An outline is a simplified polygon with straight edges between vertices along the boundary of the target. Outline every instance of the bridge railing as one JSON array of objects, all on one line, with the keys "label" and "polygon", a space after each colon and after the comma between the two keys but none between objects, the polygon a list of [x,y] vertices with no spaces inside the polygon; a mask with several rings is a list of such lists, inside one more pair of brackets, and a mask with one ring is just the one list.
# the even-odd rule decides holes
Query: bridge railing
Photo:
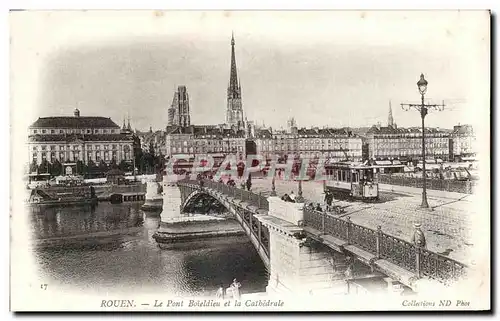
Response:
[{"label": "bridge railing", "polygon": [[365,227],[351,222],[349,217],[345,220],[325,212],[320,212],[310,208],[304,208],[304,224],[321,232],[338,238],[350,244],[356,245],[380,259],[384,259],[405,269],[416,273],[417,277],[426,276],[444,283],[461,278],[466,274],[467,266],[464,264],[439,254],[417,246],[412,243],[396,237],[387,234],[382,231],[380,225],[376,230]]},{"label": "bridge railing", "polygon": [[[250,204],[260,209],[269,210],[269,204],[266,197],[265,197],[260,194],[255,194],[251,192],[221,183],[208,180],[201,180],[203,181],[195,180],[184,179],[178,182],[195,188],[200,187],[205,187]],[[270,257],[269,242],[269,232],[266,226],[265,226],[258,220],[253,217],[254,213],[242,204],[235,203],[236,212],[241,218],[243,223],[249,228],[251,233],[256,237],[268,258]]]},{"label": "bridge railing", "polygon": [[[256,194],[250,191],[249,191],[222,183],[216,182],[209,180],[202,180],[202,185],[212,189],[220,192],[224,194],[238,199],[260,209],[269,210],[269,203],[266,197],[260,194]],[[200,186],[200,180],[183,180],[182,182],[196,185]]]}]

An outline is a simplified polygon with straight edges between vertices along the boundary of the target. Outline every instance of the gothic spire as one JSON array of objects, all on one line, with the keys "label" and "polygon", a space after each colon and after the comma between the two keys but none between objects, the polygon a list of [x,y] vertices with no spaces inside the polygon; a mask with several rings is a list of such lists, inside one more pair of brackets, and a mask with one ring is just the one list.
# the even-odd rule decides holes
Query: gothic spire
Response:
[{"label": "gothic spire", "polygon": [[230,95],[235,98],[238,98],[238,81],[236,64],[235,55],[235,47],[234,34],[232,34],[231,43],[231,62],[230,81],[228,90]]},{"label": "gothic spire", "polygon": [[130,116],[128,116],[127,130],[131,131],[132,129],[131,130],[130,120]]},{"label": "gothic spire", "polygon": [[391,101],[389,101],[389,107],[388,122],[388,126],[394,126],[394,122],[393,118],[392,111]]}]

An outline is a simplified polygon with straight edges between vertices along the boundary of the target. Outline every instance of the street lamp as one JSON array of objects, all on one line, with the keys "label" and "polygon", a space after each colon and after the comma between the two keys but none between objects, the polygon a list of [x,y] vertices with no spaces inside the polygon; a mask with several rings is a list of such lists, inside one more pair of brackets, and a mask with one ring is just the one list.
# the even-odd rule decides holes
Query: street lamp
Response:
[{"label": "street lamp", "polygon": [[423,74],[421,74],[419,80],[417,84],[418,89],[421,95],[421,104],[401,104],[402,108],[406,110],[413,108],[419,111],[421,117],[422,135],[422,159],[423,167],[422,165],[423,177],[423,184],[422,201],[421,208],[430,208],[427,201],[426,184],[426,158],[425,151],[426,153],[425,144],[425,128],[424,121],[429,109],[436,109],[440,111],[444,109],[444,101],[442,105],[434,104],[425,104],[424,98],[427,88],[428,83]]},{"label": "street lamp", "polygon": [[302,182],[301,177],[299,177],[298,184],[298,195],[295,199],[295,202],[298,203],[303,203],[304,201],[304,199],[302,195]]},{"label": "street lamp", "polygon": [[423,184],[422,201],[421,208],[428,208],[429,206],[427,201],[426,184],[426,158],[425,151],[426,153],[425,144],[425,128],[424,121],[427,114],[427,108],[424,101],[424,96],[427,90],[428,83],[425,79],[423,73],[420,75],[420,79],[417,83],[418,89],[421,95],[421,99],[422,105],[420,109],[421,120],[422,126],[422,152],[423,164],[422,168],[423,172]]}]

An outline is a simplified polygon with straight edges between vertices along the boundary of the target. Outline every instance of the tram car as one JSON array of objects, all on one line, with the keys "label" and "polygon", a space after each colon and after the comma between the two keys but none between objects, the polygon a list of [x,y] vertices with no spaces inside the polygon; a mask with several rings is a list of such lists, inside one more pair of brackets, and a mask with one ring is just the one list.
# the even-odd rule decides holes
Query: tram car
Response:
[{"label": "tram car", "polygon": [[376,168],[373,166],[360,163],[355,163],[339,162],[337,163],[325,164],[325,168],[327,176],[326,189],[330,191],[339,198],[347,198],[363,200],[367,201],[378,200],[379,194],[378,183],[376,177]]}]

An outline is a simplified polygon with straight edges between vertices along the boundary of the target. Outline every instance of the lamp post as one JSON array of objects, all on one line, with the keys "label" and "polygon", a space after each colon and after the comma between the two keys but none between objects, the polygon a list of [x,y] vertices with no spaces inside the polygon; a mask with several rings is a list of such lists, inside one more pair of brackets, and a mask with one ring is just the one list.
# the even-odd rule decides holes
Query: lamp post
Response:
[{"label": "lamp post", "polygon": [[298,184],[298,194],[296,198],[295,197],[295,202],[298,203],[303,203],[304,201],[304,199],[302,195],[302,182],[301,177],[299,177]]},{"label": "lamp post", "polygon": [[443,110],[444,108],[444,102],[442,105],[432,104],[425,104],[424,98],[427,88],[428,83],[423,74],[421,74],[419,80],[417,84],[418,89],[421,95],[421,104],[401,104],[402,108],[406,110],[413,108],[419,111],[421,117],[422,135],[422,159],[423,167],[422,165],[423,176],[423,184],[422,199],[421,208],[430,208],[427,201],[426,174],[426,161],[425,136],[425,125],[424,121],[429,109],[434,108],[432,109]]},{"label": "lamp post", "polygon": [[272,187],[271,196],[277,196],[277,194],[275,188],[275,174],[272,179]]},{"label": "lamp post", "polygon": [[426,184],[426,158],[425,151],[426,153],[425,142],[425,126],[424,121],[427,114],[427,108],[424,101],[424,96],[427,90],[428,83],[425,79],[423,74],[421,74],[420,79],[417,83],[418,88],[421,95],[421,99],[422,105],[420,109],[421,120],[422,130],[422,154],[423,164],[422,168],[423,172],[423,182],[422,201],[421,208],[428,208],[429,206],[427,201]]}]

